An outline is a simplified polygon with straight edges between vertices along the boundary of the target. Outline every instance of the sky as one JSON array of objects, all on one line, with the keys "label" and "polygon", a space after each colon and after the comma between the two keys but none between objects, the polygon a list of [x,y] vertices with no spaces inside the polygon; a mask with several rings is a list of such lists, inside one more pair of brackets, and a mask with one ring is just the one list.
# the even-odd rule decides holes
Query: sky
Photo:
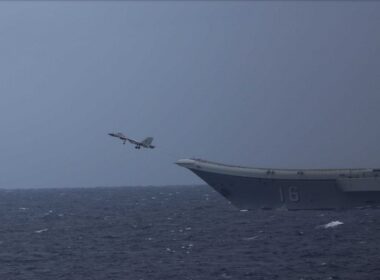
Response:
[{"label": "sky", "polygon": [[[190,1],[115,2],[89,1],[39,1],[33,2],[0,2],[0,188],[178,185],[201,184],[201,180],[186,170],[173,164],[177,159],[193,157],[226,163],[259,167],[286,168],[335,168],[380,167],[380,35],[380,2],[374,1],[272,1],[268,2]],[[106,135],[119,130],[137,141],[153,135],[156,150],[138,150]]]}]

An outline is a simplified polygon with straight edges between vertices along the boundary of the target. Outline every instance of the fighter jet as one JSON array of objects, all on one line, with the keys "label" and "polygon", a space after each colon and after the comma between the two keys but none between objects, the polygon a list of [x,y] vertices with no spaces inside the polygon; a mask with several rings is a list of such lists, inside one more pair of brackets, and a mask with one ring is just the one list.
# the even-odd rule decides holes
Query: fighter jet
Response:
[{"label": "fighter jet", "polygon": [[123,133],[119,132],[117,133],[110,133],[107,135],[121,139],[123,142],[123,144],[126,144],[126,140],[127,141],[135,145],[135,149],[139,149],[142,147],[152,149],[156,147],[150,144],[153,142],[153,137],[148,137],[144,139],[144,140],[140,142],[129,138],[124,135]]}]

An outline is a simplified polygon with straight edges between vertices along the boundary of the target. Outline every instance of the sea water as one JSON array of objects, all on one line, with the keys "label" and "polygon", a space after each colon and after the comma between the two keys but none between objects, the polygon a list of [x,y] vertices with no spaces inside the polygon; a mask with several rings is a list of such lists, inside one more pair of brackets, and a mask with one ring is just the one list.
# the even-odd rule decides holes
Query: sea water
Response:
[{"label": "sea water", "polygon": [[0,190],[0,279],[10,280],[17,279],[39,280],[48,279],[75,279],[107,280],[132,279],[280,279],[380,279],[380,210],[318,211],[239,211],[208,186],[165,187],[119,187],[56,189]]}]

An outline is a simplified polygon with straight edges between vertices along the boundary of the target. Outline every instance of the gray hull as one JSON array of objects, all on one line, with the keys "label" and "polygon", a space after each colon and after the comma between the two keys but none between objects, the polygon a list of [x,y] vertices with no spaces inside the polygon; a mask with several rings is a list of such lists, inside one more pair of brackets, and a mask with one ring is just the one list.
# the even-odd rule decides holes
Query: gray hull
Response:
[{"label": "gray hull", "polygon": [[375,207],[380,205],[380,173],[378,169],[346,169],[324,170],[291,170],[269,169],[259,169],[231,166],[199,160],[181,160],[176,163],[187,168],[196,174],[219,193],[240,209],[286,209],[290,210],[317,209],[342,209],[362,207]]}]

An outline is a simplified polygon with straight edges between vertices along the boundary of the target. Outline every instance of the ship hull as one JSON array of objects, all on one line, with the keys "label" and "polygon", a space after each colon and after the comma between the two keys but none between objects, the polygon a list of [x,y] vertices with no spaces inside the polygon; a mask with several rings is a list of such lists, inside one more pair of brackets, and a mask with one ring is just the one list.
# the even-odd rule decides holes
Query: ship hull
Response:
[{"label": "ship hull", "polygon": [[[261,176],[255,177],[254,175],[248,176],[245,174],[230,174],[216,170],[208,170],[197,165],[191,166],[184,166],[193,172],[234,205],[241,209],[276,209],[299,210],[318,210],[341,209],[367,207],[377,207],[380,203],[380,181],[376,179],[376,186],[368,189],[363,188],[358,191],[346,191],[338,179],[332,176],[331,178],[307,178],[307,176],[297,176],[293,178],[278,178],[274,176]],[[379,191],[376,189],[379,184]]]}]

